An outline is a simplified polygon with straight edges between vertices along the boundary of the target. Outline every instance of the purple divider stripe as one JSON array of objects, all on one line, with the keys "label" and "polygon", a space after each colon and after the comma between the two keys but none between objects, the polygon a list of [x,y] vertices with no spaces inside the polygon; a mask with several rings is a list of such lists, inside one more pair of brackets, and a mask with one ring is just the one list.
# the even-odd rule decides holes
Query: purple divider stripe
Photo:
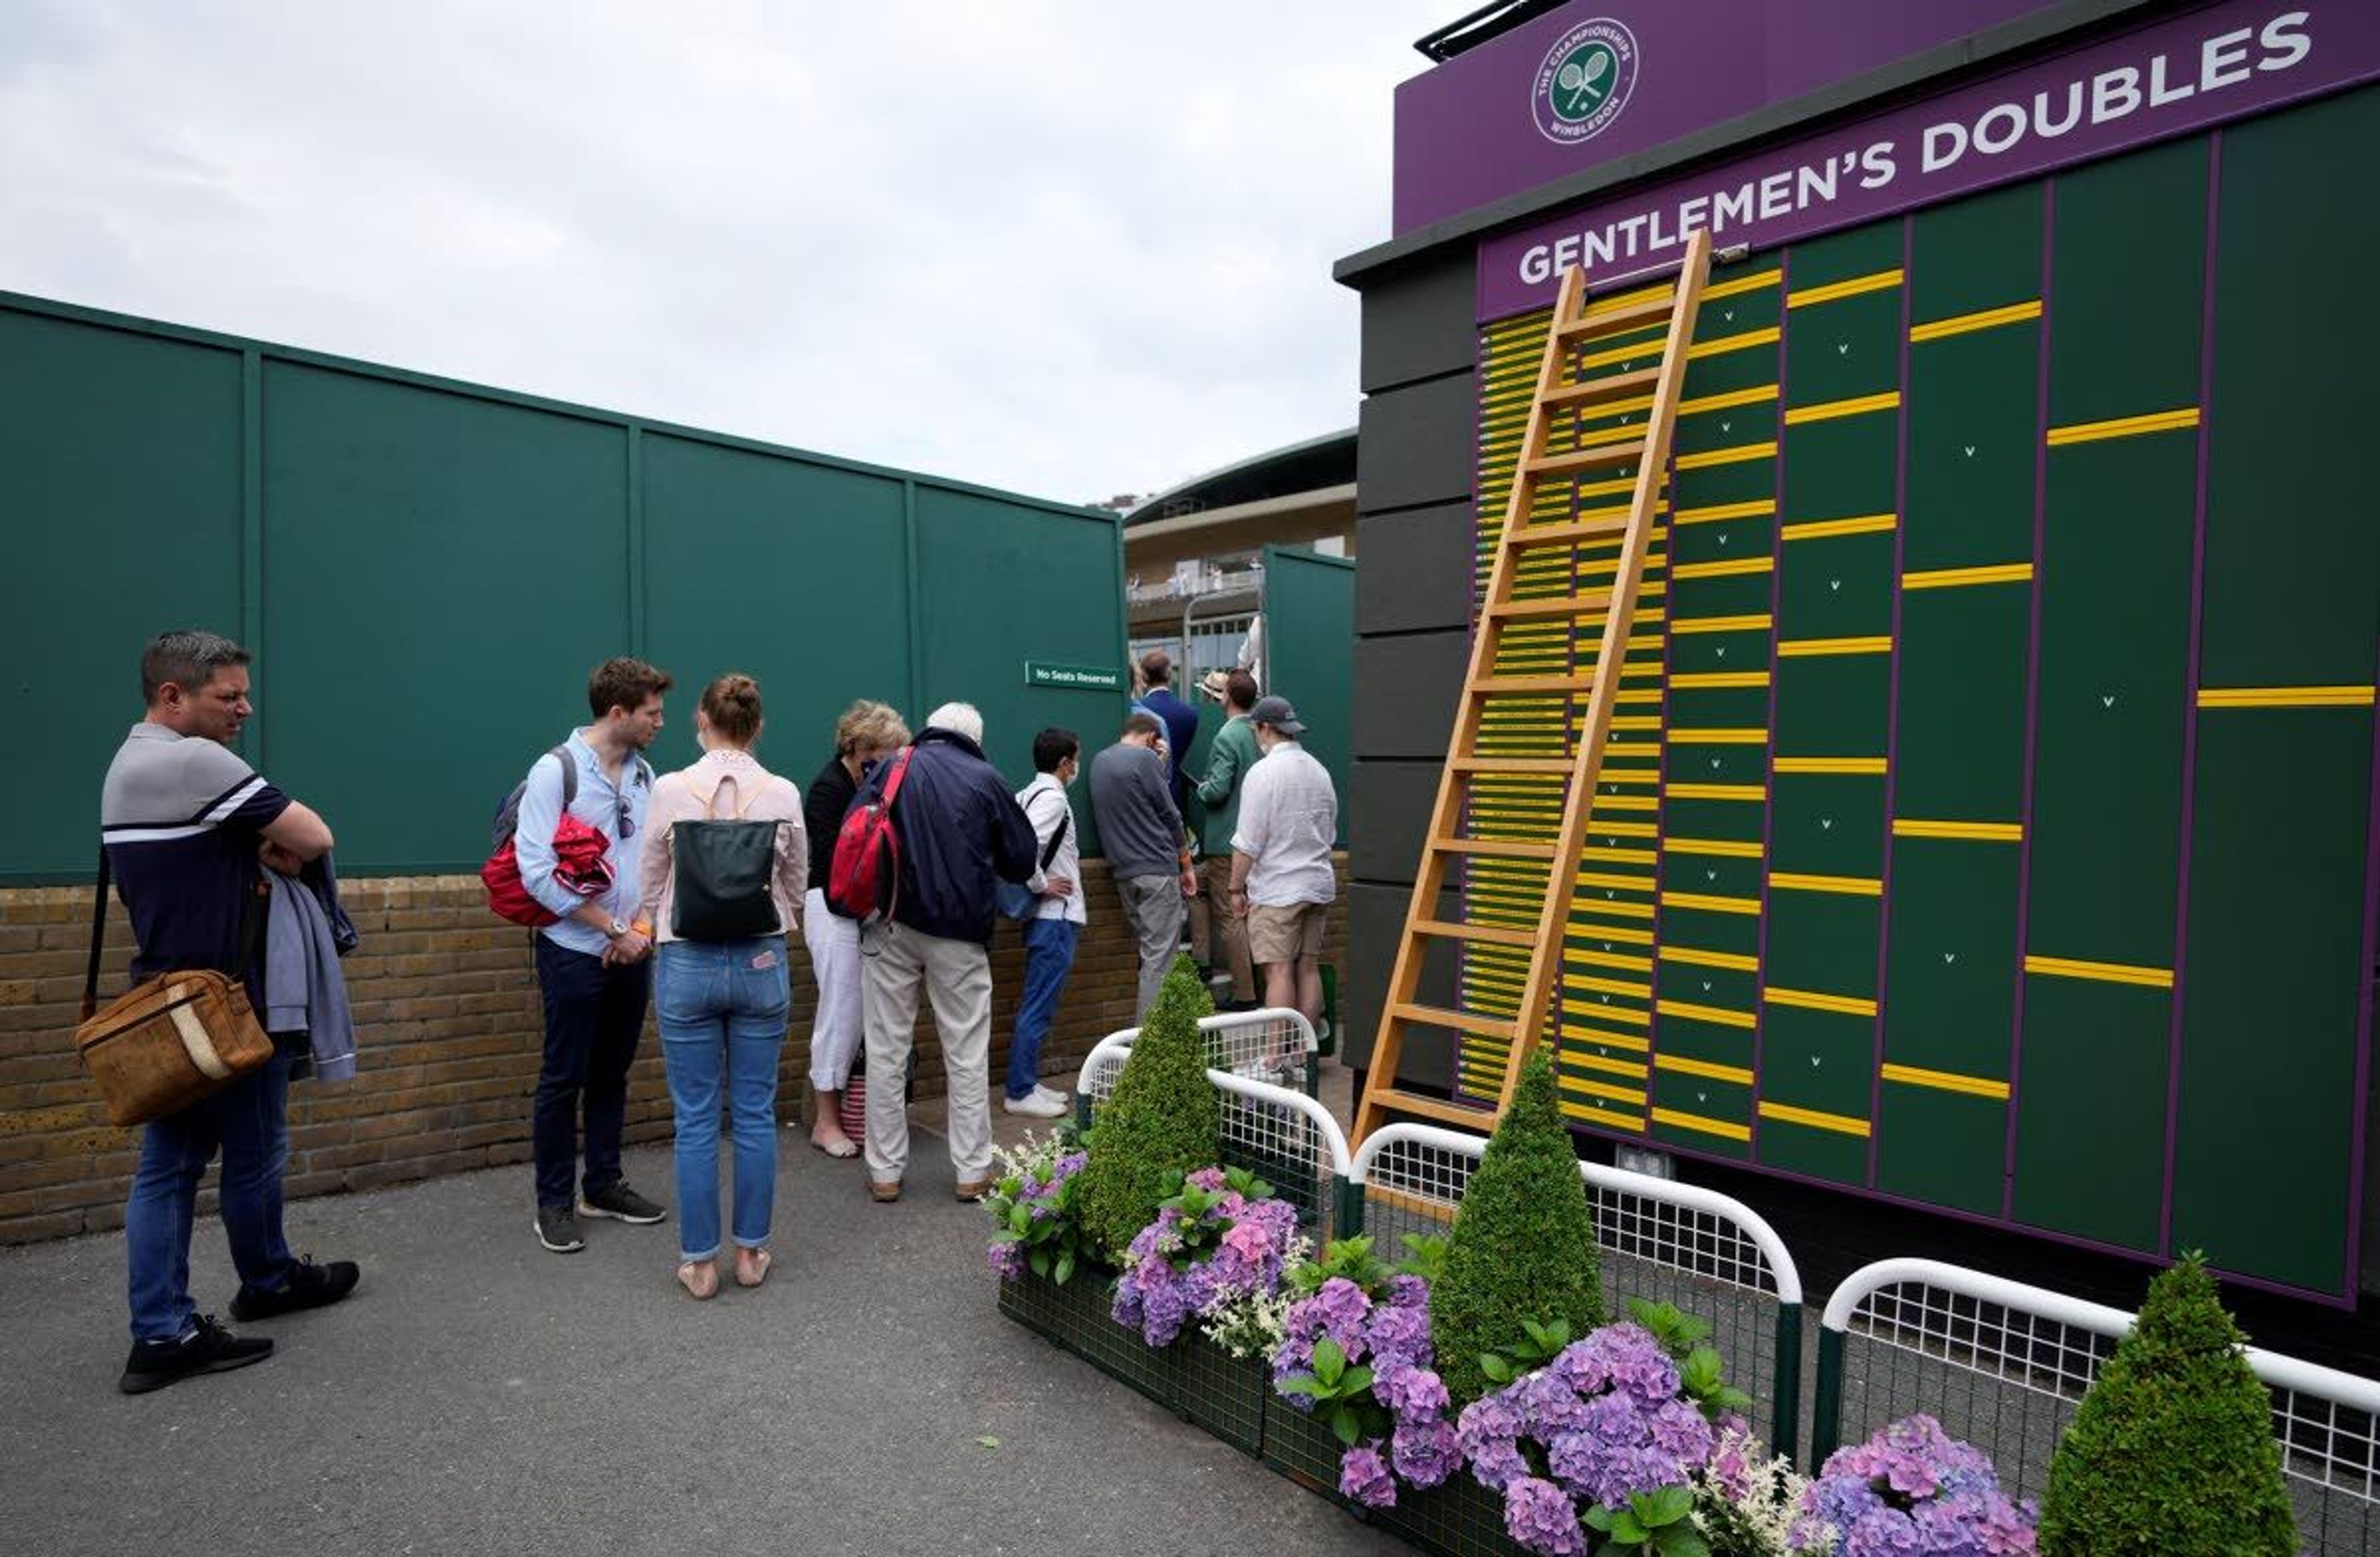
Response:
[{"label": "purple divider stripe", "polygon": [[2194,494],[2190,626],[2189,629],[2177,899],[2169,1033],[2169,1056],[2159,1219],[2159,1253],[2172,1253],[2183,1041],[2199,713],[2196,692],[2204,675],[2202,659],[2213,401],[2222,132],[2219,128],[2209,136],[2202,309],[2201,365]]},{"label": "purple divider stripe", "polygon": [[1774,456],[1775,509],[1772,518],[1771,651],[1768,663],[1770,681],[1763,768],[1762,855],[1758,862],[1761,909],[1756,929],[1753,1057],[1754,1085],[1751,1101],[1749,1154],[1757,1163],[1762,1126],[1760,1105],[1765,1088],[1766,989],[1767,985],[1770,896],[1768,880],[1774,840],[1774,793],[1779,699],[1779,641],[1781,636],[1781,590],[1787,516],[1785,482],[1788,440],[1785,421],[1791,326],[1790,300],[1791,251],[1788,249],[1779,251],[1778,287],[1779,305],[1777,451]]},{"label": "purple divider stripe", "polygon": [[1900,406],[1898,409],[1891,613],[1882,857],[1876,994],[1876,998],[1866,1174],[1870,1188],[1877,1185],[1880,1160],[1882,1067],[1886,1060],[1886,1021],[1894,856],[1893,821],[1898,769],[1898,736],[1901,662],[1902,617],[1911,409],[1911,328],[1913,313],[1913,215],[1901,217],[1903,249],[1900,317],[1898,342]]},{"label": "purple divider stripe", "polygon": [[[2344,1271],[2348,1290],[2353,1293],[2360,1272],[2369,1110],[2362,1103],[2369,1096],[2373,1053],[2375,981],[2370,976],[2362,976],[2358,1046],[2353,1090],[2350,1214],[2347,1219],[2348,1252]],[[2367,909],[2358,973],[2368,973],[2380,956],[2380,709],[2374,717],[2373,797],[2368,820],[2365,899]],[[2380,685],[2380,664],[2375,664],[2374,682]]]},{"label": "purple divider stripe", "polygon": [[2002,1222],[2013,1222],[2021,1093],[2021,1066],[2028,976],[2024,965],[2028,948],[2030,872],[2034,837],[2044,587],[2046,576],[2046,529],[2051,339],[2057,311],[2053,294],[2057,178],[2043,180],[2042,261],[2040,292],[2042,305],[2037,347],[2036,476],[2034,495],[2033,577],[2026,671],[2027,682],[2015,951],[2013,1005],[2008,1077],[2010,1090],[2005,1137]]}]

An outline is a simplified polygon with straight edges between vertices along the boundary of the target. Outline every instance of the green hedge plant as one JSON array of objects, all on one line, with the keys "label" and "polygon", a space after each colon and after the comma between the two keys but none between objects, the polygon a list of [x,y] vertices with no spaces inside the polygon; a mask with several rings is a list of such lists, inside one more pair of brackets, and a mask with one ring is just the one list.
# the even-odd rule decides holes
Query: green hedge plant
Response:
[{"label": "green hedge plant", "polygon": [[1431,1289],[1430,1314],[1433,1346],[1441,1378],[1457,1405],[1477,1398],[1493,1384],[1482,1367],[1484,1356],[1511,1357],[1531,1343],[1524,1324],[1566,1323],[1570,1336],[1583,1337],[1605,1322],[1594,1219],[1567,1131],[1560,1120],[1553,1066],[1543,1048],[1526,1061],[1512,1106],[1498,1125],[1464,1192],[1445,1254],[1444,1274]]},{"label": "green hedge plant", "polygon": [[2300,1549],[2273,1429],[2269,1393],[2244,1358],[2241,1338],[2199,1255],[2193,1253],[2153,1282],[2138,1319],[2089,1390],[2054,1454],[2038,1533],[2040,1551],[2046,1557],[2289,1557]]},{"label": "green hedge plant", "polygon": [[1098,1111],[1076,1201],[1099,1256],[1111,1265],[1123,1260],[1134,1237],[1157,1216],[1158,1208],[1185,1174],[1217,1163],[1220,1108],[1216,1089],[1207,1078],[1206,1043],[1197,1021],[1213,1012],[1212,999],[1187,958],[1178,959],[1139,1032],[1111,1099]]}]

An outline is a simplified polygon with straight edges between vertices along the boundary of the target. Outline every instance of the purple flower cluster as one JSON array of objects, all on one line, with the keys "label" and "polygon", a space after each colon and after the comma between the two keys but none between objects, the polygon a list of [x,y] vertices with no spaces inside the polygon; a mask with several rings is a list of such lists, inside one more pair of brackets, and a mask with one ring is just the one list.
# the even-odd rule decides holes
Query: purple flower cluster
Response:
[{"label": "purple flower cluster", "polygon": [[1825,1522],[1840,1532],[1841,1557],[2030,1557],[2036,1551],[2034,1506],[2004,1496],[1987,1455],[1947,1435],[1937,1418],[1918,1413],[1892,1424],[1864,1443],[1832,1454],[1803,1499],[1803,1522],[1795,1538]]},{"label": "purple flower cluster", "polygon": [[[1349,1366],[1366,1366],[1372,1370],[1371,1394],[1394,1420],[1390,1435],[1350,1448],[1342,1458],[1341,1491],[1372,1508],[1394,1506],[1398,1479],[1416,1488],[1434,1488],[1451,1477],[1463,1462],[1454,1427],[1444,1418],[1451,1401],[1443,1381],[1435,1370],[1429,1333],[1427,1283],[1412,1276],[1397,1276],[1378,1300],[1351,1280],[1335,1277],[1288,1311],[1285,1340],[1272,1356],[1275,1384],[1292,1376],[1311,1373],[1314,1344],[1327,1338],[1339,1347]],[[1293,1393],[1283,1396],[1295,1410],[1312,1411],[1311,1398]]]},{"label": "purple flower cluster", "polygon": [[[1718,1437],[1699,1408],[1682,1395],[1679,1369],[1652,1334],[1637,1325],[1608,1325],[1568,1347],[1550,1363],[1464,1408],[1458,1420],[1458,1443],[1478,1481],[1505,1494],[1508,1534],[1529,1550],[1554,1557],[1583,1551],[1573,1502],[1623,1508],[1631,1496],[1686,1483],[1711,1461]],[[1540,1448],[1550,1480],[1536,1476],[1524,1443]]]},{"label": "purple flower cluster", "polygon": [[[1225,1297],[1252,1293],[1269,1295],[1278,1291],[1289,1246],[1296,1235],[1296,1211],[1289,1203],[1272,1199],[1249,1200],[1236,1192],[1223,1193],[1197,1221],[1202,1228],[1222,1228],[1220,1237],[1198,1257],[1178,1269],[1174,1260],[1189,1246],[1183,1211],[1169,1206],[1133,1240],[1111,1314],[1118,1323],[1139,1329],[1148,1345],[1159,1348],[1172,1343],[1189,1319],[1205,1314]],[[1187,1184],[1211,1193],[1224,1188],[1220,1170],[1208,1169],[1188,1175]]]},{"label": "purple flower cluster", "polygon": [[[1087,1152],[1078,1150],[1058,1156],[1045,1171],[1025,1170],[1013,1204],[1026,1206],[1033,1223],[1045,1223],[1060,1214],[1060,1190],[1079,1174],[1087,1161]],[[1003,1281],[1020,1279],[1027,1269],[1026,1243],[1018,1240],[998,1241],[990,1246],[989,1261],[992,1274]],[[995,1204],[992,1209],[1005,1218],[1005,1205]]]}]

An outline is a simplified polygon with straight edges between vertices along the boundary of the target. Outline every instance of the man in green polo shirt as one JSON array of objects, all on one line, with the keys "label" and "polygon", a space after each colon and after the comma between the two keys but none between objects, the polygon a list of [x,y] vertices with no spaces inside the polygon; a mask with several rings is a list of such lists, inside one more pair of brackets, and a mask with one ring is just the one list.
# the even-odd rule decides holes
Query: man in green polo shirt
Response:
[{"label": "man in green polo shirt", "polygon": [[1249,715],[1258,695],[1256,680],[1245,670],[1234,670],[1225,677],[1223,698],[1227,720],[1212,739],[1206,774],[1196,788],[1205,810],[1200,837],[1204,890],[1209,918],[1208,957],[1230,968],[1232,994],[1222,1010],[1253,1010],[1258,1003],[1244,920],[1231,898],[1230,884],[1232,837],[1237,822],[1243,780],[1260,755]]}]

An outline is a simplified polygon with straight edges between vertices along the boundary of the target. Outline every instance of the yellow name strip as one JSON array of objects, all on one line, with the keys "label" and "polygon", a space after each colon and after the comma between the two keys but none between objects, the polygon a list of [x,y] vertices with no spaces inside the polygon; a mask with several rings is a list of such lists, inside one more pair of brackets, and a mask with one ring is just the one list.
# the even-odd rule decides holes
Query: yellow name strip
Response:
[{"label": "yellow name strip", "polygon": [[1689,360],[1699,359],[1757,347],[1776,344],[1780,339],[1780,332],[1776,326],[1730,335],[1717,337],[1695,344],[1689,348]]},{"label": "yellow name strip", "polygon": [[1763,728],[1675,728],[1667,732],[1664,738],[1670,745],[1766,745],[1769,732]]},{"label": "yellow name strip", "polygon": [[1777,454],[1777,444],[1771,441],[1715,449],[1679,456],[1673,463],[1681,470],[1705,468],[1772,457]]},{"label": "yellow name strip", "polygon": [[1809,657],[1881,653],[1889,653],[1894,644],[1889,636],[1782,640],[1776,646],[1779,657]]},{"label": "yellow name strip", "polygon": [[1889,1063],[1881,1066],[1880,1075],[1886,1081],[1985,1098],[2004,1102],[2010,1098],[2010,1089],[2006,1081],[1963,1076]]},{"label": "yellow name strip", "polygon": [[1736,518],[1773,515],[1777,509],[1774,498],[1678,510],[1673,517],[1677,524],[1691,524],[1719,521]]},{"label": "yellow name strip", "polygon": [[2012,822],[1980,822],[1909,819],[1903,818],[1893,821],[1892,831],[1895,836],[2016,844],[2022,841],[2022,824]]},{"label": "yellow name strip", "polygon": [[1942,319],[1913,326],[1908,335],[1912,343],[1923,342],[2040,318],[2043,305],[2038,298],[2006,307]]},{"label": "yellow name strip", "polygon": [[1874,532],[1888,532],[1897,528],[1898,515],[1887,514],[1821,521],[1809,521],[1787,525],[1780,532],[1784,541],[1792,541]]},{"label": "yellow name strip", "polygon": [[1744,1086],[1750,1086],[1755,1079],[1753,1072],[1745,1068],[1664,1053],[1654,1057],[1653,1065],[1655,1069],[1701,1077]]},{"label": "yellow name strip", "polygon": [[1757,959],[1748,955],[1665,944],[1658,949],[1662,959],[1686,964],[1756,974],[1758,970]]},{"label": "yellow name strip", "polygon": [[[1659,1015],[1706,1022],[1745,1030],[1754,1029],[1757,1020],[1752,1013],[1679,1001],[1662,1000],[1656,1004]],[[1748,1072],[1743,1078],[1750,1081]]]},{"label": "yellow name strip", "polygon": [[1564,1054],[1566,1063],[1584,1068],[1628,1077],[1642,1082],[1649,1074],[1646,1064],[1588,1054]]},{"label": "yellow name strip", "polygon": [[1695,673],[1674,675],[1670,678],[1670,687],[1678,690],[1764,687],[1770,684],[1770,673],[1765,672]]},{"label": "yellow name strip", "polygon": [[1664,793],[1672,798],[1757,803],[1767,798],[1766,786],[1755,785],[1734,785],[1677,783],[1665,785]]},{"label": "yellow name strip", "polygon": [[1770,888],[1779,890],[1795,890],[1849,895],[1881,897],[1881,883],[1880,880],[1773,871],[1768,878]]},{"label": "yellow name strip", "polygon": [[2024,962],[2025,971],[2037,974],[2156,988],[2170,989],[2174,982],[2174,973],[2169,969],[2028,955]]},{"label": "yellow name strip", "polygon": [[1707,857],[1756,858],[1761,858],[1763,850],[1760,843],[1730,840],[1711,840],[1693,838],[1671,838],[1665,845],[1670,851],[1682,854]]},{"label": "yellow name strip", "polygon": [[1776,268],[1705,286],[1702,296],[1705,301],[1740,295],[1775,286],[1781,280],[1781,271]]},{"label": "yellow name strip", "polygon": [[1723,616],[1676,618],[1670,623],[1671,633],[1682,635],[1745,631],[1766,631],[1773,626],[1772,617],[1767,614]]},{"label": "yellow name strip", "polygon": [[1564,1100],[1563,1112],[1591,1124],[1598,1124],[1626,1134],[1641,1135],[1645,1127],[1644,1115],[1640,1113],[1628,1113],[1587,1101]]},{"label": "yellow name strip", "polygon": [[2375,687],[2371,686],[2223,688],[2200,688],[2196,704],[2203,709],[2310,707],[2370,707],[2375,704]]},{"label": "yellow name strip", "polygon": [[1666,907],[1695,909],[1756,918],[1760,912],[1760,904],[1757,899],[1750,899],[1665,891],[1660,895],[1659,902]]},{"label": "yellow name strip", "polygon": [[1876,395],[1790,408],[1785,412],[1785,422],[1789,427],[1878,411],[1897,408],[1902,401],[1899,390]]},{"label": "yellow name strip", "polygon": [[1903,284],[1904,273],[1900,268],[1886,271],[1831,284],[1792,291],[1787,295],[1788,309],[1811,306],[1869,292],[1888,289]]},{"label": "yellow name strip", "polygon": [[1748,1142],[1751,1135],[1749,1126],[1657,1106],[1651,1112],[1653,1122],[1671,1127],[1742,1142]]},{"label": "yellow name strip", "polygon": [[2034,570],[2031,563],[1921,571],[1903,574],[1901,583],[1905,590],[1918,590],[2026,582],[2033,578]]},{"label": "yellow name strip", "polygon": [[1625,955],[1565,950],[1564,960],[1567,964],[1609,967],[1615,969],[1650,974],[1653,970],[1654,959],[1648,956],[1641,957]]},{"label": "yellow name strip", "polygon": [[1843,996],[1770,986],[1762,992],[1766,1004],[1872,1018],[1878,1013],[1876,1000]]},{"label": "yellow name strip", "polygon": [[1713,395],[1682,401],[1679,406],[1679,415],[1688,415],[1736,407],[1775,400],[1779,394],[1779,385],[1773,383],[1742,390]]},{"label": "yellow name strip", "polygon": [[1567,1039],[1615,1047],[1633,1052],[1645,1052],[1649,1051],[1648,1041],[1641,1036],[1621,1035],[1565,1023],[1560,1028],[1561,1036]]},{"label": "yellow name strip", "polygon": [[1868,1121],[1766,1101],[1757,1105],[1760,1115],[1765,1119],[1861,1137],[1869,1137],[1871,1127]]},{"label": "yellow name strip", "polygon": [[1670,570],[1672,578],[1681,579],[1750,575],[1770,572],[1774,566],[1774,558],[1767,556],[1757,556],[1737,559],[1683,565]]},{"label": "yellow name strip", "polygon": [[1818,758],[1804,757],[1780,757],[1774,760],[1773,772],[1781,774],[1869,775],[1881,776],[1887,772],[1887,759],[1880,757]]},{"label": "yellow name strip", "polygon": [[2200,421],[2200,409],[2194,407],[2169,411],[2055,428],[2048,430],[2046,443],[2052,447],[2196,427]]}]

